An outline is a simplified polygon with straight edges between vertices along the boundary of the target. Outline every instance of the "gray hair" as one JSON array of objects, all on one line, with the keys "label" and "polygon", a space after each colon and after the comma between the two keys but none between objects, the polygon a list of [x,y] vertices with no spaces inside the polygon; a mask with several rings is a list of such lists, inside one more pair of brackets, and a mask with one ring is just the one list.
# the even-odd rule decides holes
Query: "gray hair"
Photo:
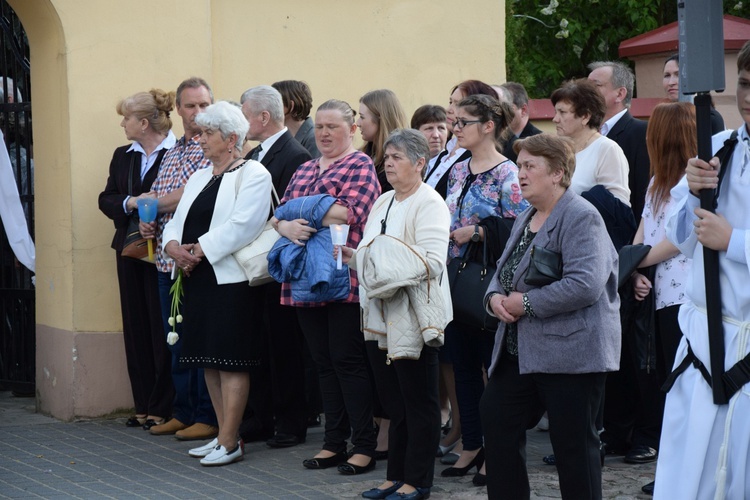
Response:
[{"label": "gray hair", "polygon": [[283,126],[284,120],[284,110],[282,97],[278,90],[268,85],[261,85],[249,89],[244,92],[241,97],[241,105],[248,101],[251,111],[256,114],[266,111],[268,112],[272,121]]},{"label": "gray hair", "polygon": [[[408,128],[402,129],[394,129],[384,143],[383,148],[384,152],[390,146],[405,154],[412,164],[416,164],[420,158],[425,158],[425,165],[430,159],[430,154],[429,145],[426,139],[422,133],[416,130]],[[426,169],[422,169],[422,178]]]},{"label": "gray hair", "polygon": [[589,64],[587,68],[591,71],[603,67],[610,67],[612,70],[612,77],[611,82],[614,88],[624,87],[626,90],[626,95],[623,104],[626,109],[630,107],[633,94],[635,77],[633,72],[629,66],[619,61],[597,61]]},{"label": "gray hair", "polygon": [[249,124],[238,106],[234,103],[226,101],[220,101],[207,107],[204,112],[197,115],[195,121],[199,126],[207,129],[219,131],[223,139],[226,139],[233,133],[237,135],[236,149],[241,151],[243,145],[249,128]]}]

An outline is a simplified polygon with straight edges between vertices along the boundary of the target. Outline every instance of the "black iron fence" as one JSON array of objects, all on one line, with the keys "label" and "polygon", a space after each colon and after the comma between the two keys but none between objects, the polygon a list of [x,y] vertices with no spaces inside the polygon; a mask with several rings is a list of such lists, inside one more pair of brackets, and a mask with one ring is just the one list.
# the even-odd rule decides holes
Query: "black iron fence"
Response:
[{"label": "black iron fence", "polygon": [[[28,40],[19,19],[5,0],[0,0],[0,126],[10,158],[17,187],[30,234],[34,236],[34,178],[29,52]],[[4,226],[0,220],[0,321],[2,325],[0,340],[0,389],[9,389],[18,394],[35,394],[35,293],[32,279],[33,273],[19,263],[10,247]]]}]

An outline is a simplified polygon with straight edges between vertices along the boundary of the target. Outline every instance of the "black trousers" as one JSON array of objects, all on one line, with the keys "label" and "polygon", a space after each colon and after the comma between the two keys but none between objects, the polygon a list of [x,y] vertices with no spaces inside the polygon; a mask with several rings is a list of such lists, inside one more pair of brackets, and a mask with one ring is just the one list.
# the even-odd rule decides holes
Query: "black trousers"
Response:
[{"label": "black trousers", "polygon": [[556,459],[562,498],[574,500],[602,499],[601,478],[600,443],[595,424],[595,420],[602,394],[605,378],[605,373],[571,374],[519,374],[518,358],[503,353],[483,393],[480,409],[484,432],[489,499],[530,499],[530,489],[526,464],[526,431],[534,427],[546,409],[548,415],[550,439]]},{"label": "black trousers", "polygon": [[123,323],[123,336],[128,371],[134,402],[136,414],[145,414],[166,418],[171,417],[174,391],[171,375],[171,356],[165,339],[161,311],[156,269],[154,265],[123,257],[118,252],[116,259]]},{"label": "black trousers", "polygon": [[366,365],[364,341],[360,326],[359,303],[330,303],[322,307],[296,307],[299,322],[318,370],[325,417],[325,441],[323,449],[336,453],[346,451],[346,442],[350,435],[353,445],[353,453],[373,456],[376,445],[376,436],[373,424],[371,383]]},{"label": "black trousers", "polygon": [[261,367],[255,373],[255,380],[251,387],[248,404],[252,411],[257,427],[266,429],[274,425],[277,433],[294,435],[304,441],[307,430],[307,406],[305,392],[305,373],[304,340],[295,309],[280,304],[281,285],[275,282],[263,285],[264,303],[264,328],[256,329],[256,333],[265,337],[261,343],[263,350]]},{"label": "black trousers", "polygon": [[435,455],[440,439],[441,419],[438,392],[439,368],[438,349],[424,345],[419,360],[405,359],[394,359],[389,366],[385,362],[384,351],[377,350],[377,342],[366,342],[368,354],[375,378],[375,384],[383,407],[390,417],[388,465],[387,470],[387,479],[393,481],[403,481],[415,487],[426,488],[433,486]]}]

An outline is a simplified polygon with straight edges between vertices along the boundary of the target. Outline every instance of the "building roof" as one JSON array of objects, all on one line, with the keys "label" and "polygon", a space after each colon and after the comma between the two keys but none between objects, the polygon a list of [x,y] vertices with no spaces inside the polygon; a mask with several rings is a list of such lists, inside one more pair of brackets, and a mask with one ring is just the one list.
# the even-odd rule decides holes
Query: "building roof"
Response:
[{"label": "building roof", "polygon": [[[629,39],[622,42],[619,47],[619,57],[634,57],[667,52],[677,52],[678,46],[678,21]],[[750,20],[729,15],[723,15],[724,50],[739,50],[750,37]]]}]

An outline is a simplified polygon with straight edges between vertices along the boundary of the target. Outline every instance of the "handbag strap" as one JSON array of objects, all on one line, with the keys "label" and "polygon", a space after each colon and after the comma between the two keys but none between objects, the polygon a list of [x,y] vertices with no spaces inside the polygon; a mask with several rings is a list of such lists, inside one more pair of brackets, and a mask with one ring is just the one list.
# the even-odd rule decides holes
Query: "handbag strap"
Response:
[{"label": "handbag strap", "polygon": [[135,152],[131,155],[128,178],[128,195],[132,197],[133,193],[133,176],[132,178],[134,168],[134,164]]},{"label": "handbag strap", "polygon": [[[235,199],[237,198],[240,187],[241,181],[242,180],[247,162],[245,162],[242,166],[236,180],[235,185]],[[279,206],[280,200],[272,182],[271,189],[272,211]]]}]

